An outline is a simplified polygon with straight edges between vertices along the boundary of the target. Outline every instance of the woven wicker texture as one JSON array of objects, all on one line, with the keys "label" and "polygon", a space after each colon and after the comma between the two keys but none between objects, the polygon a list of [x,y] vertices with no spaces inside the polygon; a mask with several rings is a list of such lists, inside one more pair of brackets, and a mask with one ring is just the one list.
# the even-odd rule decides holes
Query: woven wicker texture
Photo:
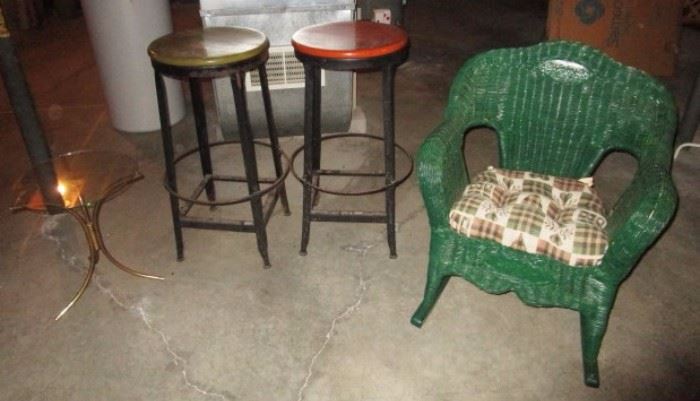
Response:
[{"label": "woven wicker texture", "polygon": [[[430,255],[424,299],[412,318],[412,323],[420,327],[451,276],[461,276],[488,293],[499,294],[512,291],[525,303],[531,306],[568,308],[580,312],[584,376],[586,385],[599,386],[597,358],[618,286],[671,220],[677,204],[677,194],[670,175],[672,144],[676,121],[673,99],[662,85],[641,71],[622,65],[590,47],[581,44],[559,41],[522,48],[493,50],[474,57],[463,66],[453,82],[443,122],[424,140],[417,157],[418,177],[431,228]],[[492,127],[498,134],[501,167],[574,178],[591,176],[603,157],[610,151],[620,150],[631,154],[639,163],[634,179],[608,214],[609,247],[600,266],[585,269],[575,268],[545,256],[527,254],[490,241],[465,237],[450,229],[448,215],[451,207],[469,182],[462,148],[465,131],[478,126]]]}]

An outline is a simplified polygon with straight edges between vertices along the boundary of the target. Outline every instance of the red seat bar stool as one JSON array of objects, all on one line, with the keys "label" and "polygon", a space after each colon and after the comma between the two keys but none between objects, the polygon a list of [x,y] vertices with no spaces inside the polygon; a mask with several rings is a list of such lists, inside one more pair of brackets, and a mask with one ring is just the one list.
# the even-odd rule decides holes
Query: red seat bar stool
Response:
[{"label": "red seat bar stool", "polygon": [[[408,57],[409,42],[407,33],[400,27],[364,21],[343,21],[310,26],[298,30],[292,37],[292,44],[297,58],[303,63],[305,72],[305,96],[304,145],[293,153],[292,162],[303,150],[304,156],[303,174],[301,178],[292,168],[293,175],[304,185],[303,202],[302,236],[300,254],[306,255],[312,221],[381,223],[387,224],[387,237],[391,258],[396,258],[395,209],[395,188],[410,176],[413,164],[411,156],[394,141],[394,78],[396,70]],[[321,136],[321,69],[341,71],[381,70],[383,74],[383,137],[374,135],[345,133]],[[348,137],[361,137],[383,141],[385,167],[382,173],[368,173],[321,169],[321,145],[323,141]],[[385,192],[385,212],[377,213],[358,211],[329,212],[313,210],[319,192],[353,196]],[[343,192],[326,189],[319,186],[319,177],[328,176],[385,177],[384,187],[362,192]],[[395,170],[395,152],[397,148],[409,161],[410,167],[405,175],[397,179]]]}]

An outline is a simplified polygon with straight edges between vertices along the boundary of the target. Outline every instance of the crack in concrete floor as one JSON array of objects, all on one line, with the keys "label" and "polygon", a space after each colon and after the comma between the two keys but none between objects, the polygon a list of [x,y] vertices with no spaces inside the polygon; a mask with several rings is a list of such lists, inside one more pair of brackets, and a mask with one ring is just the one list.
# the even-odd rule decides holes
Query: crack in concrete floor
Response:
[{"label": "crack in concrete floor", "polygon": [[[164,332],[153,325],[150,315],[146,312],[146,306],[148,303],[148,298],[142,298],[136,303],[129,305],[120,299],[111,288],[104,284],[99,274],[95,273],[92,280],[96,285],[100,292],[109,297],[111,301],[127,312],[131,312],[142,321],[148,330],[156,334],[163,344],[174,365],[179,367],[185,386],[204,396],[211,397],[227,401],[233,401],[233,399],[225,394],[204,388],[207,387],[192,380],[188,371],[186,359],[176,352],[171,345],[170,340]],[[59,234],[61,221],[63,215],[56,216],[49,216],[42,225],[41,233],[44,237],[56,243],[59,249],[60,257],[72,268],[85,273],[87,269],[83,267],[79,260],[79,255],[70,255],[66,240]]]},{"label": "crack in concrete floor", "polygon": [[158,335],[164,345],[167,352],[171,357],[174,364],[179,367],[185,384],[188,387],[205,396],[218,398],[227,401],[233,401],[233,399],[222,393],[217,392],[205,389],[200,385],[191,380],[189,377],[187,366],[187,361],[173,349],[168,338],[163,331],[156,328],[152,323],[150,317],[143,306],[140,305],[135,307],[135,309],[148,329]]},{"label": "crack in concrete floor", "polygon": [[[313,377],[314,367],[318,359],[330,342],[334,334],[335,327],[339,321],[347,318],[355,312],[360,306],[367,289],[367,285],[368,281],[364,275],[364,271],[361,266],[358,286],[356,289],[357,295],[355,301],[331,321],[329,329],[326,333],[324,341],[321,346],[312,357],[307,369],[307,373],[302,384],[297,393],[297,401],[303,401],[305,391],[308,387]],[[371,249],[385,241],[385,236],[383,233],[381,237],[371,242],[362,242],[341,247],[342,250],[358,254],[360,258],[364,258]],[[415,219],[423,210],[423,206],[412,211],[404,218],[400,221],[396,223],[397,232],[406,224]]]},{"label": "crack in concrete floor", "polygon": [[[302,401],[304,398],[304,393],[310,383],[314,373],[314,367],[317,361],[335,335],[335,329],[338,322],[351,316],[360,306],[367,288],[367,281],[364,275],[362,264],[359,270],[360,274],[358,286],[355,291],[357,295],[355,301],[331,321],[329,329],[326,333],[325,338],[321,346],[312,357],[307,369],[307,373],[302,384],[297,393],[297,401]],[[359,254],[360,259],[365,256],[368,251],[377,244],[361,243],[358,244],[345,246],[340,249]]]},{"label": "crack in concrete floor", "polygon": [[[99,274],[94,274],[93,280],[101,293],[108,296],[110,300],[124,310],[133,312],[151,332],[157,335],[174,365],[179,367],[185,386],[202,395],[227,401],[233,401],[233,399],[222,392],[217,392],[191,379],[186,359],[174,350],[167,335],[153,325],[151,317],[146,310],[147,299],[143,298],[130,306],[119,298],[111,288],[103,283]],[[331,321],[330,326],[319,349],[313,355],[306,370],[306,375],[297,393],[297,401],[303,401],[306,390],[310,384],[314,374],[314,367],[334,336],[336,327],[339,322],[351,316],[361,305],[368,286],[368,281],[361,266],[359,271],[360,275],[355,300]],[[42,235],[58,245],[61,258],[73,268],[84,272],[78,256],[69,254],[65,239],[59,235],[61,214],[57,216],[49,216],[42,225]],[[364,258],[370,250],[384,241],[383,233],[380,238],[372,242],[362,242],[341,247],[345,251],[358,254],[358,258]],[[404,225],[416,218],[422,210],[422,206],[412,211],[403,219],[396,224],[398,231]]]}]

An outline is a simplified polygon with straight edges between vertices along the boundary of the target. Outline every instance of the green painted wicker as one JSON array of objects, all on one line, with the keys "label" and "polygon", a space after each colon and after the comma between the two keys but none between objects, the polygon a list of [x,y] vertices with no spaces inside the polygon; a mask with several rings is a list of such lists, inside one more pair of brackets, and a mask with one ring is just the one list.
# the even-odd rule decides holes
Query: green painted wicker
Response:
[{"label": "green painted wicker", "polygon": [[[429,219],[431,232],[429,263],[424,299],[411,320],[414,325],[421,326],[451,276],[461,276],[488,293],[500,294],[512,291],[525,303],[532,306],[569,308],[580,313],[584,376],[586,385],[596,387],[599,383],[597,357],[618,287],[672,219],[677,203],[677,194],[670,173],[672,144],[676,121],[673,99],[663,86],[645,73],[618,63],[595,49],[581,44],[558,41],[522,48],[493,50],[474,57],[463,66],[453,82],[443,122],[424,140],[417,157],[418,177]],[[600,266],[577,269],[547,257],[529,254],[502,246],[492,241],[468,238],[450,229],[448,218],[450,208],[469,182],[464,160],[463,143],[465,132],[479,126],[491,127],[498,135],[501,167],[575,178],[590,176],[607,153],[619,150],[631,154],[639,164],[633,180],[608,215],[609,248]]]}]

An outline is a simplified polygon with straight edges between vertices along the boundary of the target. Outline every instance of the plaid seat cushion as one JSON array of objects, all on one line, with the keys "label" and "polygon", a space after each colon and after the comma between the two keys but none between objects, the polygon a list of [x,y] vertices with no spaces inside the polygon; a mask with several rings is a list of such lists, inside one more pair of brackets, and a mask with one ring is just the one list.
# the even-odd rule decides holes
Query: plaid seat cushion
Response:
[{"label": "plaid seat cushion", "polygon": [[449,217],[451,227],[465,236],[492,240],[509,247],[530,253],[546,255],[572,266],[594,266],[600,264],[608,245],[605,213],[602,202],[592,187],[592,179],[575,179],[538,174],[530,172],[490,168],[480,174],[467,186],[461,198],[452,207]]}]

